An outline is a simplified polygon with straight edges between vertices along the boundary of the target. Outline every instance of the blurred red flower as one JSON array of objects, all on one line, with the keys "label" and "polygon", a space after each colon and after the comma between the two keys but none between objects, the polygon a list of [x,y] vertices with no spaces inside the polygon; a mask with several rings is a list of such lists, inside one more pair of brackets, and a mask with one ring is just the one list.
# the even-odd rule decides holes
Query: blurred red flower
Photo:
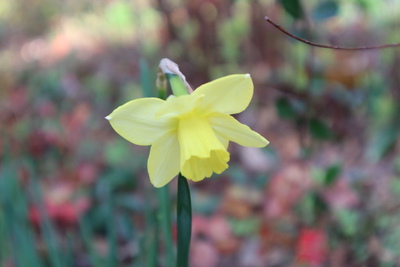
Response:
[{"label": "blurred red flower", "polygon": [[[71,226],[77,223],[80,217],[89,207],[89,202],[85,199],[81,199],[80,201],[74,202],[56,203],[58,204],[50,203],[44,203],[44,210],[45,216],[48,216],[48,218],[58,224],[65,226]],[[36,226],[39,226],[43,219],[43,214],[38,206],[32,206],[29,210],[28,216],[31,223]]]},{"label": "blurred red flower", "polygon": [[300,231],[297,244],[296,251],[296,261],[301,264],[307,264],[307,266],[320,266],[326,261],[328,249],[327,244],[327,237],[324,231],[314,228],[305,228]]}]

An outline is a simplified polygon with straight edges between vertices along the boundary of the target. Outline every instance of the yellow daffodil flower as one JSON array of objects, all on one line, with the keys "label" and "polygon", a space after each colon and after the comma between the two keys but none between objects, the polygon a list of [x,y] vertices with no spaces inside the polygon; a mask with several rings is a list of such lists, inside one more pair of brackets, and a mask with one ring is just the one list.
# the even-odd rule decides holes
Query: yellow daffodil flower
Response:
[{"label": "yellow daffodil flower", "polygon": [[191,94],[179,96],[171,96],[165,101],[158,98],[144,98],[133,100],[119,107],[106,117],[116,132],[129,141],[135,144],[144,146],[151,145],[150,153],[148,161],[148,170],[151,182],[156,187],[162,187],[170,181],[180,172],[188,179],[198,181],[210,176],[214,173],[220,174],[227,168],[230,155],[227,149],[229,140],[244,146],[255,147],[264,147],[269,143],[266,139],[245,125],[240,123],[230,115],[242,112],[250,103],[253,93],[253,83],[249,74],[243,75],[230,75],[205,84],[199,87]]}]

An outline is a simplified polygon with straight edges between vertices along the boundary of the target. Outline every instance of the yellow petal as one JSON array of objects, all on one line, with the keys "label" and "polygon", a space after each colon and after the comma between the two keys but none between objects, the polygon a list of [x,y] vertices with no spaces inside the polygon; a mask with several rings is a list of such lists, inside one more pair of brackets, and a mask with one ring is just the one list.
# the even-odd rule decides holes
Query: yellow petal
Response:
[{"label": "yellow petal", "polygon": [[229,140],[222,137],[218,134],[215,132],[214,133],[218,139],[224,147],[226,149],[228,149],[229,145]]},{"label": "yellow petal", "polygon": [[148,170],[151,183],[156,187],[161,187],[165,185],[175,177],[179,173],[180,169],[180,158],[179,143],[177,138],[176,131],[172,131],[164,135],[153,144],[150,150],[150,153],[148,161]]},{"label": "yellow petal", "polygon": [[150,145],[162,135],[173,127],[167,120],[163,119],[155,120],[155,114],[166,101],[156,98],[141,98],[129,102],[119,107],[106,117],[109,121],[114,130],[124,138],[133,143],[139,145]]},{"label": "yellow petal", "polygon": [[213,130],[222,137],[229,140],[239,144],[243,146],[254,147],[262,147],[267,146],[269,142],[263,137],[259,134],[253,131],[247,126],[239,122],[231,116],[226,114],[218,113],[214,113],[207,118]]},{"label": "yellow petal", "polygon": [[198,181],[211,176],[213,172],[220,173],[224,171],[228,167],[229,155],[224,146],[218,139],[211,128],[205,117],[199,116],[196,113],[179,120],[178,134],[181,156],[180,163],[182,175],[191,180]]},{"label": "yellow petal", "polygon": [[176,96],[172,95],[168,98],[163,106],[158,110],[156,114],[156,118],[164,118],[177,117],[188,113],[195,109],[196,106],[198,106],[200,100],[204,98],[204,95],[196,94],[198,95],[188,95]]},{"label": "yellow petal", "polygon": [[202,101],[202,111],[211,112],[215,111],[230,114],[239,113],[246,109],[250,102],[253,95],[253,83],[249,74],[238,74],[236,75],[230,75],[210,82],[200,86],[194,91],[193,95],[200,94],[198,95],[204,94],[204,98]]}]

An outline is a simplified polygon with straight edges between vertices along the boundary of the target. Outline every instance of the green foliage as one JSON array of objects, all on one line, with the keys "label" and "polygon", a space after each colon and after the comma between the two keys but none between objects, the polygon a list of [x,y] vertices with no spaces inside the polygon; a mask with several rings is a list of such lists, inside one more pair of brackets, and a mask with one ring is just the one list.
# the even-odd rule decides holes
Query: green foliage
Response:
[{"label": "green foliage", "polygon": [[328,0],[320,2],[319,2],[315,9],[313,10],[312,15],[313,19],[317,22],[323,21],[327,19],[337,15],[338,13],[339,7],[336,1],[334,0]]},{"label": "green foliage", "polygon": [[296,112],[290,101],[286,98],[284,97],[280,97],[282,98],[277,99],[276,103],[275,103],[278,114],[281,118],[286,119],[294,119],[296,115]]},{"label": "green foliage", "polygon": [[218,205],[221,201],[221,197],[210,194],[206,194],[194,191],[191,195],[192,199],[192,208],[194,213],[208,215],[212,215],[217,210],[218,206]]},{"label": "green foliage", "polygon": [[324,217],[329,211],[329,207],[328,204],[320,193],[316,191],[312,191],[305,195],[304,195],[302,199],[296,205],[296,211],[298,212],[300,220],[303,224],[311,226],[317,223],[319,219]]},{"label": "green foliage", "polygon": [[231,218],[229,221],[232,231],[235,235],[242,237],[247,237],[251,236],[255,234],[259,231],[260,225],[261,224],[260,219],[256,218],[252,218],[238,219]]},{"label": "green foliage", "polygon": [[395,159],[395,163],[394,167],[395,165],[395,171],[398,173],[396,174],[400,174],[400,156],[397,156]]},{"label": "green foliage", "polygon": [[133,14],[131,5],[127,2],[123,1],[114,1],[108,5],[105,11],[105,16],[107,21],[110,25],[110,26],[120,29],[118,30],[125,29],[132,29],[134,22]]},{"label": "green foliage", "polygon": [[140,73],[141,83],[143,94],[144,97],[153,97],[154,95],[154,86],[152,86],[152,81],[151,77],[153,77],[156,75],[150,75],[150,70],[147,62],[143,59],[141,59],[139,65],[140,69]]},{"label": "green foliage", "polygon": [[340,164],[334,164],[326,168],[313,168],[311,172],[311,176],[312,176],[314,182],[315,182],[319,185],[326,187],[328,187],[334,184],[340,176],[342,169],[342,165]]},{"label": "green foliage", "polygon": [[304,11],[300,0],[279,0],[279,3],[284,7],[285,11],[289,13],[293,18],[297,19],[301,19],[304,15]]},{"label": "green foliage", "polygon": [[310,120],[309,126],[309,130],[312,136],[317,140],[326,140],[332,138],[333,134],[332,132],[325,122],[317,118],[314,118]]},{"label": "green foliage", "polygon": [[398,137],[400,133],[400,127],[393,125],[387,125],[389,126],[374,130],[376,131],[372,137],[367,152],[369,159],[375,162],[379,160],[387,154],[395,145],[398,140]]},{"label": "green foliage", "polygon": [[324,184],[327,186],[329,186],[335,183],[341,172],[341,165],[337,164],[336,164],[329,167],[326,172],[326,176],[324,180],[325,180]]},{"label": "green foliage", "polygon": [[341,233],[346,237],[351,238],[349,237],[354,237],[360,230],[360,223],[359,225],[360,218],[359,214],[356,211],[352,210],[340,209],[336,211],[335,212],[335,216],[338,222]]},{"label": "green foliage", "polygon": [[[11,256],[13,262],[19,266],[25,266],[40,267],[44,265],[39,255],[38,251],[31,248],[36,248],[34,233],[32,228],[27,219],[28,203],[17,177],[16,170],[17,170],[17,166],[9,161],[5,161],[0,172],[0,196],[1,194],[0,208],[2,223],[0,227],[2,233],[5,238],[1,240],[2,254],[6,252],[11,253],[0,258],[0,266],[5,264],[4,260]],[[55,257],[60,255],[50,254],[54,260],[60,260]],[[61,265],[53,265],[57,267]],[[59,262],[52,262],[57,264]],[[9,242],[3,242],[7,240]]]}]

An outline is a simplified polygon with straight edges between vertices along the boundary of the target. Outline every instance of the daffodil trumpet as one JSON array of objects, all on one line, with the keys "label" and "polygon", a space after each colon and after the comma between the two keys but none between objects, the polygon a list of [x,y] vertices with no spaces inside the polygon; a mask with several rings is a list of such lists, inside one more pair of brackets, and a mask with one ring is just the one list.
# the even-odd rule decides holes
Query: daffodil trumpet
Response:
[{"label": "daffodil trumpet", "polygon": [[[161,187],[167,184],[180,172],[188,179],[196,182],[211,177],[213,173],[219,174],[228,168],[230,155],[227,149],[230,141],[244,146],[255,147],[265,147],[269,142],[259,134],[253,131],[247,126],[239,122],[230,115],[239,113],[245,110],[251,101],[253,94],[253,83],[249,74],[237,74],[220,78],[200,86],[191,94],[179,93],[179,97],[172,95],[165,100],[157,98],[142,98],[131,101],[119,107],[106,117],[116,132],[129,141],[135,144],[144,146],[151,145],[150,153],[147,166],[151,183],[156,187]],[[173,91],[175,85],[171,83]]]}]

